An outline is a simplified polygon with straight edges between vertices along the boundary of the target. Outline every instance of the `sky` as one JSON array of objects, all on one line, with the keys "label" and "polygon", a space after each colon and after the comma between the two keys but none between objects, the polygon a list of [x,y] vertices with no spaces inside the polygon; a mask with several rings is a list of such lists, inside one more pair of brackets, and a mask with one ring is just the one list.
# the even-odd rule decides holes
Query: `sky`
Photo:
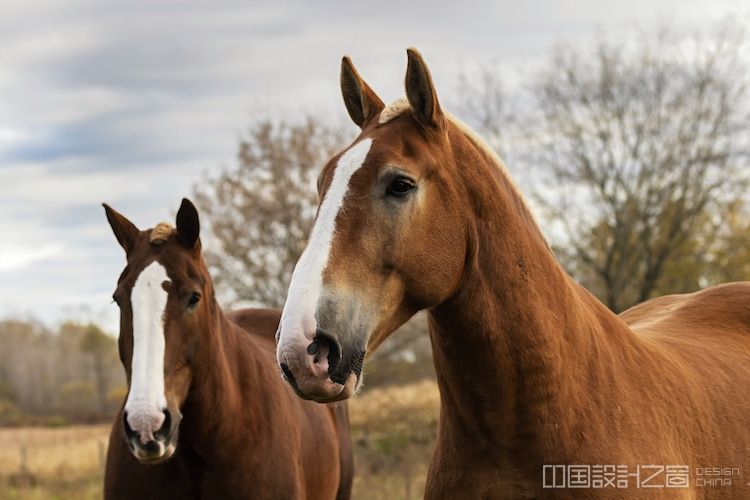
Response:
[{"label": "sky", "polygon": [[348,123],[338,88],[340,57],[348,53],[368,83],[388,102],[402,96],[407,46],[418,47],[429,65],[443,103],[457,102],[458,76],[484,65],[519,66],[544,59],[558,42],[589,44],[597,35],[617,36],[666,22],[696,30],[730,17],[749,23],[750,9],[745,0],[604,0],[461,2],[398,2],[306,1],[181,1],[77,2],[4,0],[0,7],[0,318],[36,318],[50,326],[67,319],[98,322],[116,334],[118,312],[110,297],[125,260],[106,222],[101,203],[109,203],[143,229],[173,218],[181,200],[205,177],[232,163],[240,137],[256,120],[275,116],[294,121],[311,113],[332,124]]}]

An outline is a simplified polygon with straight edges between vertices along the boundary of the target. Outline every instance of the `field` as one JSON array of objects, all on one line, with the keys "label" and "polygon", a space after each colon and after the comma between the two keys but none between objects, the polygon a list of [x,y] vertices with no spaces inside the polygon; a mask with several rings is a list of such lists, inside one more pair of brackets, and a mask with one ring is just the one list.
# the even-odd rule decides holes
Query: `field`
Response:
[{"label": "field", "polygon": [[[437,429],[439,399],[434,382],[423,382],[411,385],[370,391],[350,403],[350,410],[357,471],[353,498],[366,500],[422,498],[424,483]],[[0,428],[0,500],[91,500],[101,498],[101,487],[109,425],[94,425],[57,428]]]}]

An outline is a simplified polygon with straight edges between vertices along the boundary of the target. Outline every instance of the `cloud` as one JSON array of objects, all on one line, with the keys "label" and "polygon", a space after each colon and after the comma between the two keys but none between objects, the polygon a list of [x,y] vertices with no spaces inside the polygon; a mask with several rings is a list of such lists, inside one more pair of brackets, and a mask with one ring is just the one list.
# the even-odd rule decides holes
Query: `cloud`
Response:
[{"label": "cloud", "polygon": [[19,246],[13,246],[3,243],[0,247],[0,274],[7,271],[13,271],[22,270],[35,262],[51,257],[59,255],[63,246],[56,244],[51,244],[29,249],[27,245]]},{"label": "cloud", "polygon": [[116,316],[109,305],[109,295],[124,262],[103,216],[100,201],[110,202],[144,228],[172,216],[180,200],[206,172],[233,161],[238,137],[259,116],[278,116],[293,119],[310,112],[337,123],[347,121],[337,88],[340,56],[349,53],[365,77],[387,102],[402,95],[406,46],[419,46],[430,64],[443,102],[454,102],[458,74],[481,63],[521,64],[543,56],[559,36],[575,40],[589,38],[597,26],[612,33],[678,11],[685,23],[700,25],[731,12],[748,13],[741,1],[668,0],[657,7],[645,0],[626,2],[497,2],[379,2],[378,8],[350,2],[136,1],[111,4],[89,1],[4,2],[0,9],[0,158],[0,228],[5,240],[0,248],[0,314],[30,312],[54,322],[84,304],[84,309],[116,329]]}]

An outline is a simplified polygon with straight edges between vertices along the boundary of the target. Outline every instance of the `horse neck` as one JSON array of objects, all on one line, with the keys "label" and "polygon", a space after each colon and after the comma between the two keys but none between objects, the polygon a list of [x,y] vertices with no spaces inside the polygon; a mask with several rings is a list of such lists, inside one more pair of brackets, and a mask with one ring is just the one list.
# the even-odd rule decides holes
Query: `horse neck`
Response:
[{"label": "horse neck", "polygon": [[[230,434],[234,431],[232,425],[241,420],[246,421],[256,418],[252,405],[244,405],[243,402],[253,396],[247,393],[255,385],[247,381],[257,380],[257,372],[260,368],[257,351],[254,347],[252,338],[242,332],[238,326],[228,319],[216,301],[212,299],[211,312],[204,322],[195,354],[191,364],[193,376],[189,395],[185,410],[186,418],[196,423],[194,433],[198,440],[205,438],[204,442],[215,443],[224,430]],[[203,437],[202,432],[210,433]]]},{"label": "horse neck", "polygon": [[[596,367],[602,351],[610,348],[627,349],[632,337],[623,322],[571,279],[558,264],[512,183],[485,152],[479,151],[456,162],[465,170],[464,184],[471,187],[473,205],[469,225],[469,253],[461,286],[453,297],[429,311],[434,358],[442,402],[442,420],[445,432],[476,443],[493,443],[511,458],[534,454],[534,441],[543,447],[544,435],[543,422],[555,421],[563,427],[576,415],[570,411],[571,403],[586,401],[588,391],[597,391],[585,373],[607,367]],[[480,161],[479,165],[465,164]]]}]

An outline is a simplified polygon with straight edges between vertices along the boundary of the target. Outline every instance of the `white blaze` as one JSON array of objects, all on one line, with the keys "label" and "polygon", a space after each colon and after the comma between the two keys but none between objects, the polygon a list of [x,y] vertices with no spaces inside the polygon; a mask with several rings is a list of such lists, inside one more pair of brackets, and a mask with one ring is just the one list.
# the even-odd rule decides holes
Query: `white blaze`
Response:
[{"label": "white blaze", "polygon": [[332,242],[336,227],[336,219],[349,188],[350,180],[354,173],[361,168],[371,147],[372,139],[366,138],[357,143],[342,155],[337,164],[332,181],[323,199],[307,245],[294,270],[281,320],[279,341],[277,352],[281,353],[287,345],[303,343],[307,346],[314,336],[317,327],[315,313],[322,286],[323,274],[327,266]]},{"label": "white blaze", "polygon": [[164,388],[164,366],[165,344],[163,317],[166,307],[168,293],[162,288],[162,283],[169,279],[163,266],[157,262],[153,262],[140,273],[131,292],[131,299],[133,318],[133,350],[131,364],[131,383],[127,401],[125,407],[128,423],[132,429],[140,434],[141,441],[145,443],[153,439],[153,435],[161,426],[164,420],[163,410],[167,407]]}]

